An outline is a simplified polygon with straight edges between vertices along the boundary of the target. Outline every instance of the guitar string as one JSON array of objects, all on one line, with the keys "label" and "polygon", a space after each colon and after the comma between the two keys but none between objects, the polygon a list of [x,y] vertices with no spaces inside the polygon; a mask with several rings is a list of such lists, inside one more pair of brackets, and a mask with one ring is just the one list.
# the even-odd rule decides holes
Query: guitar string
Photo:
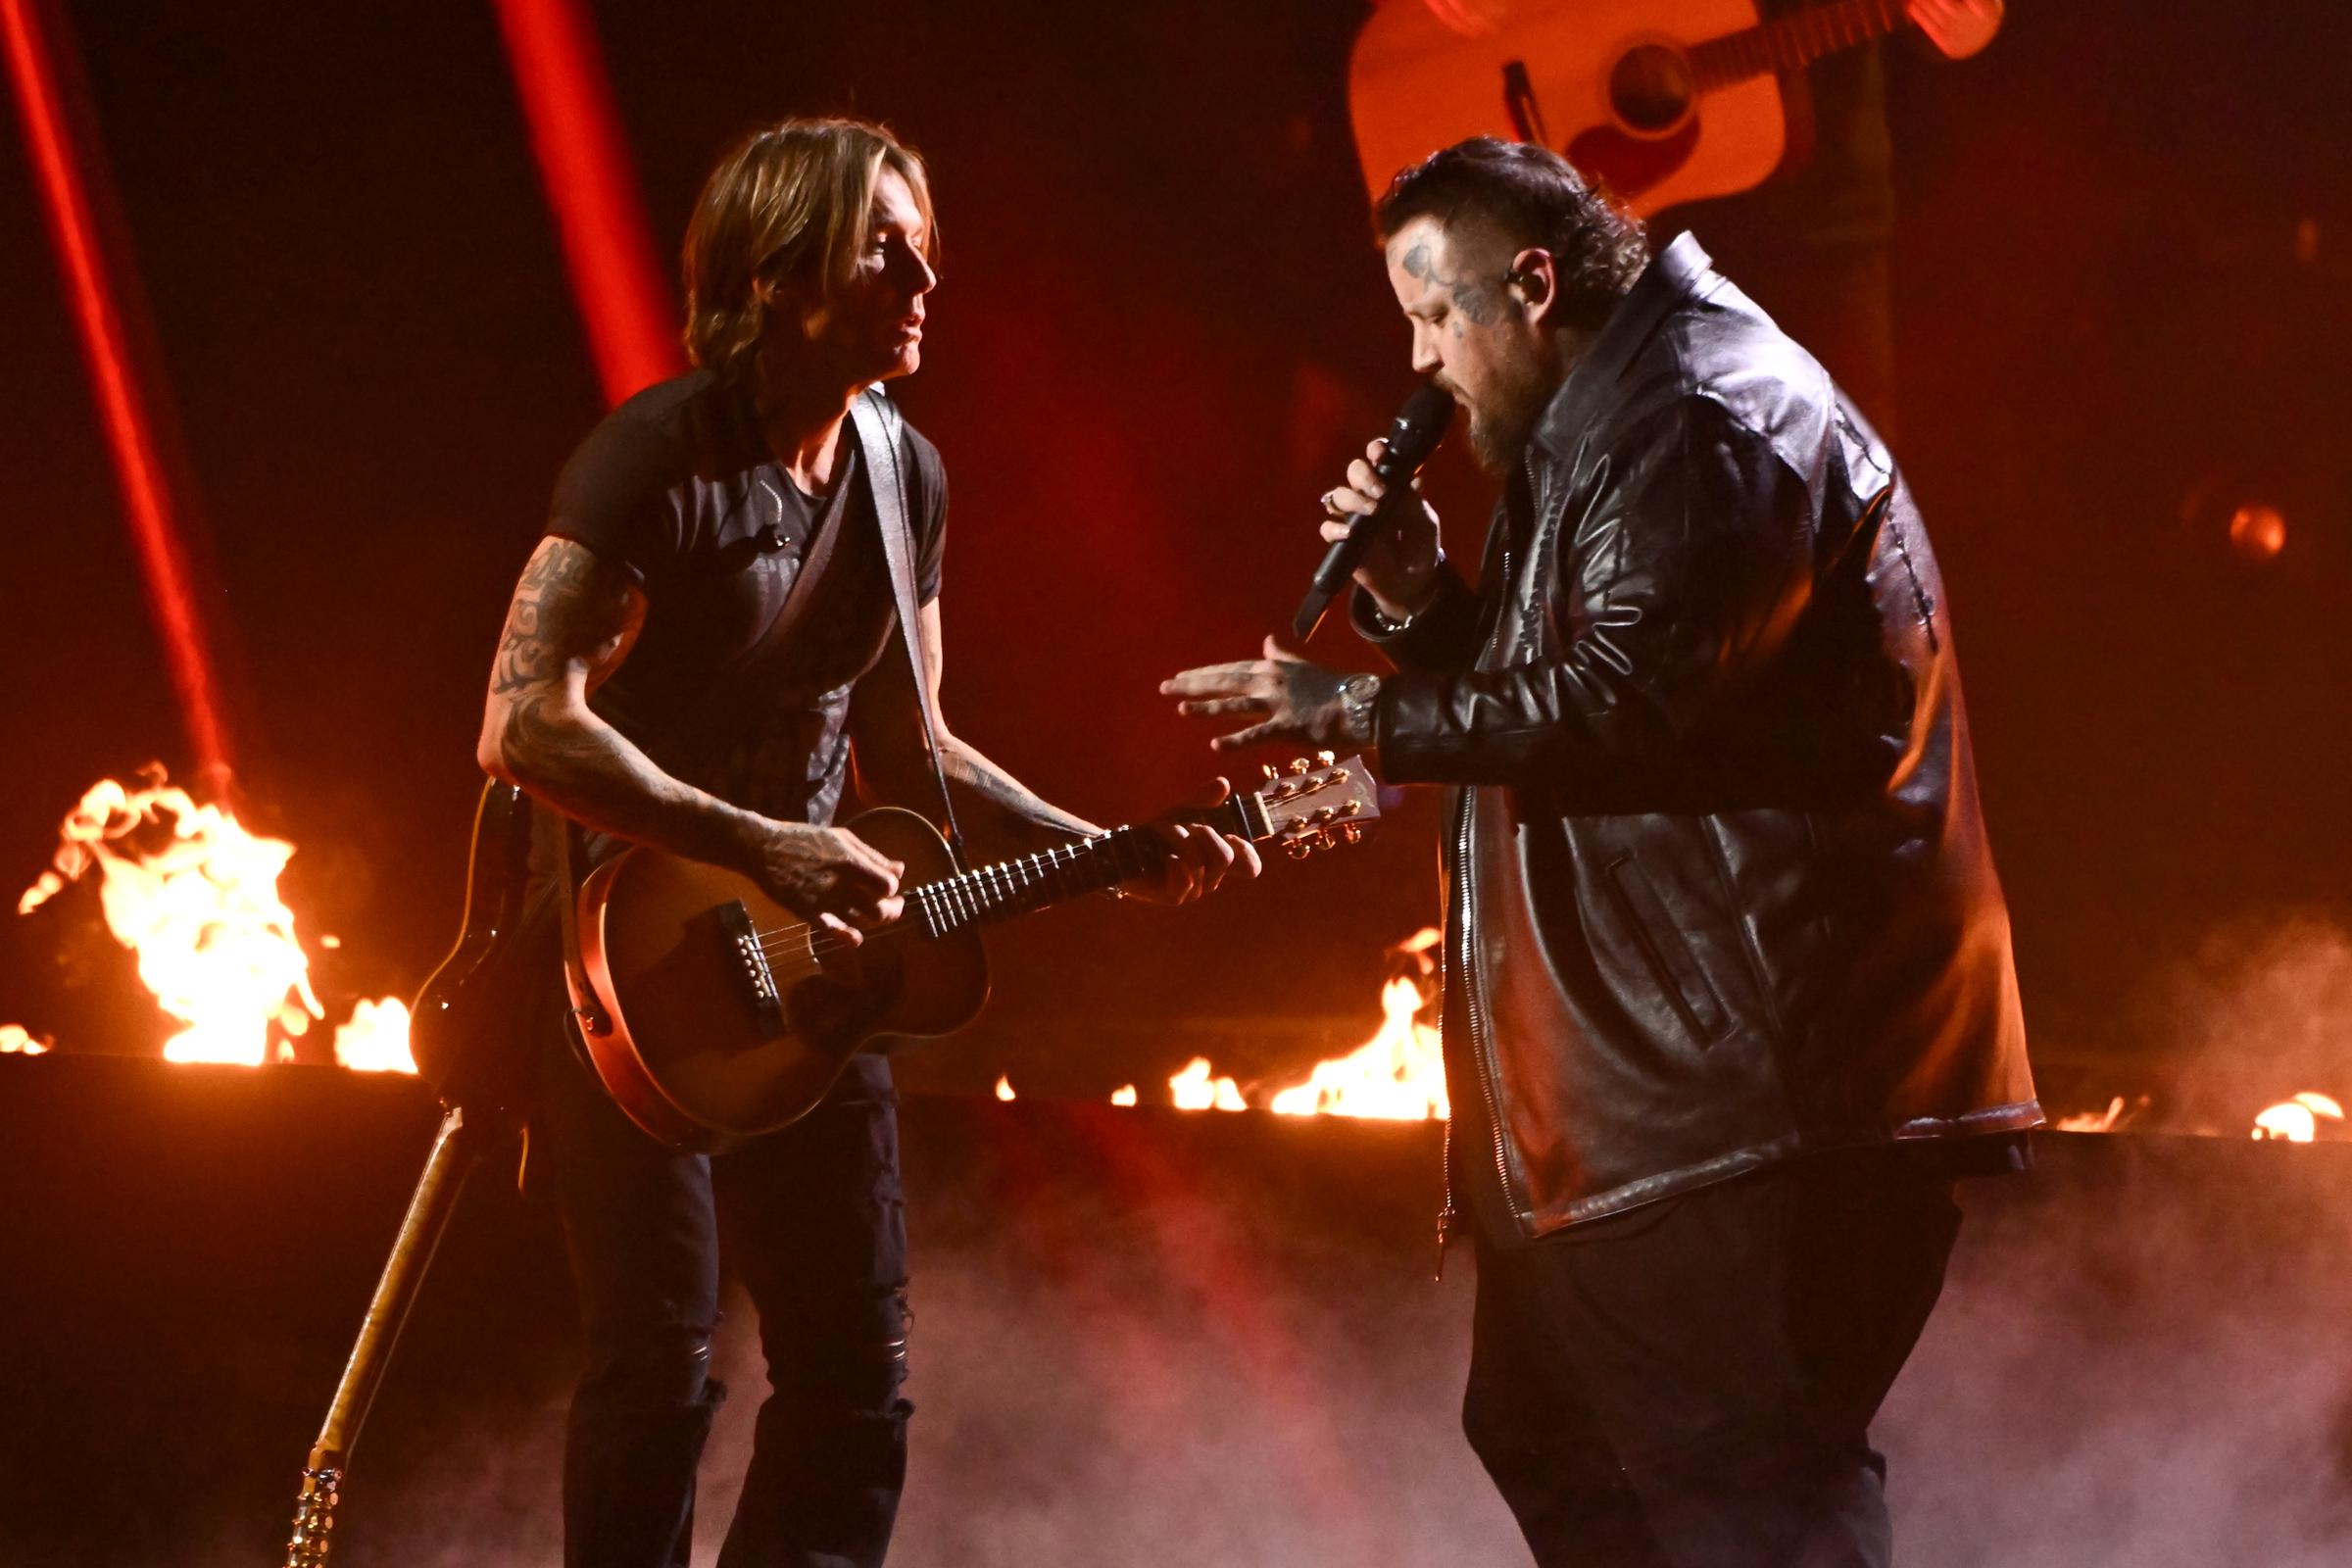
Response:
[{"label": "guitar string", "polygon": [[[772,957],[779,953],[805,941],[813,956],[850,950],[859,945],[819,922],[803,922],[791,925],[754,928],[752,933],[763,956]],[[974,886],[968,888],[979,896],[967,905],[969,911],[941,909],[945,921],[942,932],[972,923],[993,914],[1018,912],[1018,906],[1010,902],[991,906],[982,902],[999,896]],[[865,939],[904,934],[924,928],[904,918],[864,933]],[[1043,882],[1012,890],[1016,896],[1043,889]],[[945,888],[947,883],[924,884],[926,888]],[[810,937],[811,932],[825,932],[823,937]]]},{"label": "guitar string", "polygon": [[[1019,860],[999,862],[906,891],[907,900],[920,904],[919,894],[935,890],[943,933],[997,914],[1018,912],[1017,899],[1033,892],[1050,891],[1049,880],[1099,854],[1116,854],[1108,848],[1116,834],[1127,829],[1117,830],[1065,847],[1080,852],[1060,860],[1053,850]],[[817,922],[808,922],[751,930],[764,958],[806,942],[812,957],[852,950],[860,944]],[[904,918],[865,933],[866,939],[923,929]],[[989,885],[991,875],[1005,885],[1002,889]],[[813,931],[826,932],[822,938],[808,935]]]},{"label": "guitar string", "polygon": [[[857,949],[863,941],[926,931],[924,926],[902,916],[899,920],[864,932],[861,941],[853,941],[819,922],[802,922],[786,926],[751,928],[755,943],[764,958],[770,958],[805,942],[810,956],[819,957]],[[961,906],[941,906],[941,935],[978,923],[996,915],[1022,912],[1023,906],[1017,901],[1026,894],[1051,891],[1043,881],[1009,889],[1009,898],[977,882],[965,884],[964,892],[971,896],[960,901]],[[926,889],[948,887],[944,882],[923,885]]]},{"label": "guitar string", "polygon": [[[813,956],[850,950],[859,945],[818,922],[806,921],[791,925],[753,928],[752,933],[763,956],[770,956],[805,941]],[[965,882],[963,891],[975,896],[964,901],[968,910],[942,908],[947,930],[968,924],[992,914],[1017,912],[1017,906],[1009,902],[990,907],[988,903],[1002,896],[977,881]],[[926,890],[945,890],[967,877],[977,877],[987,872],[1010,870],[1008,865],[987,867],[908,891],[910,901]],[[865,933],[866,939],[906,933],[923,928],[903,918]],[[1045,889],[1043,879],[1009,890],[1016,896]],[[1063,869],[1076,863],[1074,859],[1063,862]],[[827,933],[821,937],[810,937],[811,932]],[[940,894],[943,903],[954,895]]]},{"label": "guitar string", "polygon": [[[1001,891],[990,887],[986,879],[992,872],[1010,883],[1024,861],[1000,862],[907,891],[907,899],[920,903],[916,896],[927,890],[939,890],[943,934],[999,914],[1021,912],[1017,900],[1030,893],[1049,890],[1046,880],[1057,871],[1074,867],[1085,855],[1055,862],[1051,850],[1025,868],[1039,879]],[[859,940],[853,940],[818,922],[806,921],[783,926],[751,928],[756,947],[766,959],[805,942],[812,958],[854,950],[867,940],[924,930],[902,916],[901,920],[864,932]],[[1100,852],[1120,829],[1097,839],[1079,841],[1070,848]],[[961,884],[957,894],[947,891]]]},{"label": "guitar string", "polygon": [[[1032,893],[1052,893],[1050,879],[1055,871],[1066,871],[1078,865],[1081,856],[1026,868],[1036,879],[1015,885],[1018,862],[1002,862],[907,891],[907,899],[919,903],[919,894],[935,889],[942,935],[999,914],[1021,912],[1020,899]],[[805,942],[811,956],[819,957],[851,950],[861,945],[815,921],[773,927],[753,927],[752,934],[763,957],[771,957]],[[900,920],[864,933],[864,940],[924,930],[922,926],[902,916]],[[992,872],[1006,884],[1002,890],[987,885]]]},{"label": "guitar string", "polygon": [[[1017,862],[1003,862],[907,891],[908,901],[919,903],[918,894],[936,889],[943,934],[998,915],[1021,912],[1020,899],[1037,892],[1053,893],[1048,880],[1056,869],[1065,870],[1079,863],[1075,858],[1068,861],[1028,867],[1037,879],[1014,885],[1012,878]],[[751,928],[755,944],[766,958],[806,942],[812,957],[853,950],[861,945],[817,922],[806,921],[783,926]],[[903,918],[865,932],[864,939],[905,934],[925,928]],[[1008,885],[1001,889],[989,886],[988,874],[995,873]],[[820,931],[827,934],[819,938],[808,934]]]}]

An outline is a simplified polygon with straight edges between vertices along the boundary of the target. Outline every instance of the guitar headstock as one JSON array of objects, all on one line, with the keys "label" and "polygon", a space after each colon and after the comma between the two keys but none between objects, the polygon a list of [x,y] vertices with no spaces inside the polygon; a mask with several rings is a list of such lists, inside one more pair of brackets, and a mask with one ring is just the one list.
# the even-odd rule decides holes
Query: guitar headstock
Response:
[{"label": "guitar headstock", "polygon": [[1318,851],[1360,842],[1368,825],[1380,816],[1376,786],[1361,756],[1339,759],[1327,751],[1293,760],[1287,770],[1266,764],[1263,781],[1244,797],[1244,812],[1252,840],[1273,840],[1293,858],[1302,858]]}]

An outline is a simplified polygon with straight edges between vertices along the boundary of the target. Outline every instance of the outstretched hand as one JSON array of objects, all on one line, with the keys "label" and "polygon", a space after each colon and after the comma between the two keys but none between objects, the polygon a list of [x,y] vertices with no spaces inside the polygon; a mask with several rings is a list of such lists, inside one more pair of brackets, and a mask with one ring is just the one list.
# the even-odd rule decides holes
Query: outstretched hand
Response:
[{"label": "outstretched hand", "polygon": [[1190,716],[1264,715],[1257,723],[1212,739],[1211,747],[1219,751],[1233,751],[1262,743],[1289,741],[1336,749],[1360,746],[1369,738],[1355,732],[1340,688],[1348,675],[1313,663],[1284,650],[1270,635],[1264,642],[1262,659],[1188,669],[1160,684],[1161,695],[1179,697],[1178,713]]}]

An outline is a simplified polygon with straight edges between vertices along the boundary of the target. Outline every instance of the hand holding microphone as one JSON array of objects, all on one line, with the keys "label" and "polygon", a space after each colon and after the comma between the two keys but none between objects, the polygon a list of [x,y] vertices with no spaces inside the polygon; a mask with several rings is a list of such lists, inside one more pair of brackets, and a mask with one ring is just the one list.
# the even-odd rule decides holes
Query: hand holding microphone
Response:
[{"label": "hand holding microphone", "polygon": [[1433,383],[1424,383],[1407,402],[1385,438],[1371,443],[1364,458],[1350,464],[1346,484],[1325,493],[1321,535],[1331,543],[1294,622],[1294,633],[1302,639],[1310,635],[1330,603],[1353,576],[1391,618],[1404,619],[1427,603],[1441,557],[1436,514],[1412,490],[1411,481],[1443,437],[1455,412],[1451,398]]}]

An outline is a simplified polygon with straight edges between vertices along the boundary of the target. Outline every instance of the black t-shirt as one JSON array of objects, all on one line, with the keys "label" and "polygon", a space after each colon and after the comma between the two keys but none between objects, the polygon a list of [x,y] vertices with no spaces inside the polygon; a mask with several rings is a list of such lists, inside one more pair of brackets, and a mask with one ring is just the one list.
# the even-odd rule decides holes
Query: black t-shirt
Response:
[{"label": "black t-shirt", "polygon": [[[905,658],[890,635],[897,618],[871,497],[854,429],[843,430],[841,468],[831,494],[818,500],[801,493],[769,451],[744,392],[698,371],[648,388],[618,408],[582,442],[558,480],[546,533],[576,541],[628,570],[647,595],[647,619],[634,649],[591,700],[596,710],[666,771],[744,808],[783,820],[830,822],[845,781],[851,689],[882,657]],[[938,594],[948,492],[937,449],[906,425],[900,463],[915,543],[918,601],[927,605]],[[755,656],[814,540],[834,528],[845,528],[786,649]]]}]

